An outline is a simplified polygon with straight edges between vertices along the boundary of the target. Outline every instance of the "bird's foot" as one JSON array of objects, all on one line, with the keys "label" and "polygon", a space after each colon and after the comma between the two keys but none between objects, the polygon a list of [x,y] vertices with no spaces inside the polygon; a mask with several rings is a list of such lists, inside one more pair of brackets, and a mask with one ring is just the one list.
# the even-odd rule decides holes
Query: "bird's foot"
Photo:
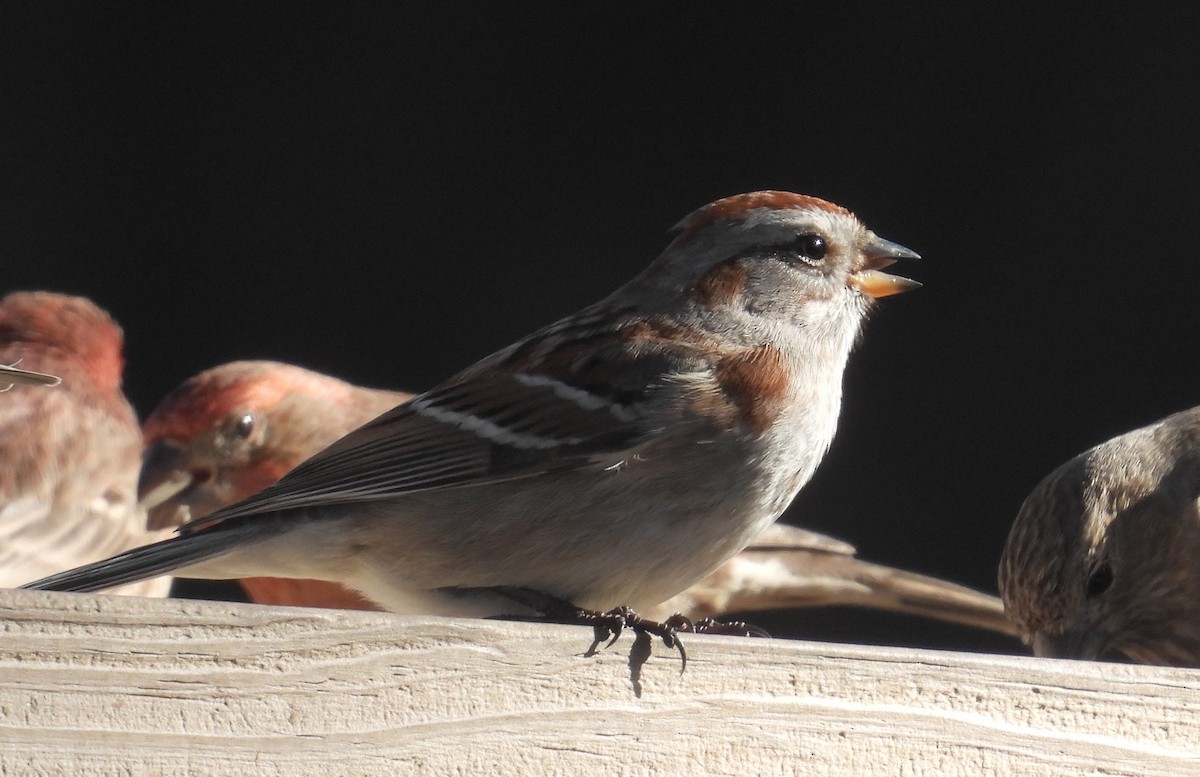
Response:
[{"label": "bird's foot", "polygon": [[[687,659],[686,651],[678,636],[681,626],[686,626],[686,630],[691,630],[692,623],[682,616],[676,616],[664,622],[653,621],[639,616],[631,607],[623,606],[605,612],[581,608],[566,600],[531,589],[511,587],[498,587],[490,589],[542,614],[548,620],[565,624],[591,626],[594,631],[594,640],[585,653],[588,657],[594,655],[601,646],[606,649],[614,643],[627,628],[639,636],[638,644],[651,637],[658,637],[667,648],[678,650],[681,657],[682,669],[686,669]],[[649,652],[640,659],[643,663]]]},{"label": "bird's foot", "polygon": [[607,649],[615,642],[627,627],[639,635],[646,635],[659,638],[667,648],[677,650],[681,658],[681,673],[686,670],[687,660],[687,652],[678,635],[679,627],[685,619],[680,616],[674,616],[662,622],[646,619],[639,615],[631,607],[623,606],[606,612],[590,611],[575,607],[576,622],[582,625],[591,625],[594,630],[594,641],[587,651],[586,655],[593,655],[602,642]]},{"label": "bird's foot", "polygon": [[681,673],[686,670],[688,657],[679,633],[711,634],[750,637],[769,637],[768,633],[762,629],[741,621],[722,622],[709,617],[694,621],[679,613],[661,621],[650,620],[639,615],[631,607],[623,606],[605,612],[581,608],[566,600],[526,588],[499,587],[492,590],[542,614],[547,619],[559,623],[590,626],[594,631],[594,640],[584,655],[595,655],[598,650],[610,648],[627,628],[637,635],[634,651],[641,659],[634,659],[640,666],[649,656],[650,638],[657,638],[669,649],[677,650],[681,659]]}]

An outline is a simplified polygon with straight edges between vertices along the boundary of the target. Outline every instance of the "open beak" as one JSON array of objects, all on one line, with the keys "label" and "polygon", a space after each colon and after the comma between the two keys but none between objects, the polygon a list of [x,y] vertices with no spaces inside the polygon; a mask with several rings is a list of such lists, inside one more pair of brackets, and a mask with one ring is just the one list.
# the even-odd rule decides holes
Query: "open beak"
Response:
[{"label": "open beak", "polygon": [[170,442],[160,441],[151,445],[145,450],[138,487],[138,504],[147,511],[147,528],[153,530],[178,526],[190,520],[190,512],[187,506],[179,502],[178,497],[194,485],[197,478],[186,467],[184,452]]},{"label": "open beak", "polygon": [[849,282],[863,293],[873,298],[881,298],[901,293],[922,286],[919,282],[906,278],[885,273],[881,270],[903,259],[920,259],[919,254],[896,243],[880,238],[872,233],[871,238],[863,249],[864,262],[862,268],[850,275]]}]

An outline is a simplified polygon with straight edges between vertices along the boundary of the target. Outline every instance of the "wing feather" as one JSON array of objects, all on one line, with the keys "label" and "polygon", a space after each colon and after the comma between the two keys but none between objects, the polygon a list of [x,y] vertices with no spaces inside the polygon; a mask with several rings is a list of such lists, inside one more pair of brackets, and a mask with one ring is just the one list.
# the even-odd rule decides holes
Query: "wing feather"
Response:
[{"label": "wing feather", "polygon": [[601,458],[615,458],[658,433],[637,410],[576,394],[552,381],[531,387],[510,373],[463,378],[416,397],[354,431],[305,462],[268,489],[237,504],[186,525],[182,531],[190,534],[231,518],[329,504],[383,499],[420,491],[467,487],[531,476],[553,470],[584,466]]},{"label": "wing feather", "polygon": [[677,374],[711,371],[709,341],[680,342],[680,329],[667,322],[639,318],[628,311],[604,311],[598,308],[549,326],[531,337],[492,355],[442,384],[381,415],[324,449],[259,494],[182,527],[182,534],[194,533],[229,519],[291,509],[384,499],[421,491],[470,487],[596,464],[607,467],[622,460],[663,431],[662,417],[647,413],[652,393]]}]

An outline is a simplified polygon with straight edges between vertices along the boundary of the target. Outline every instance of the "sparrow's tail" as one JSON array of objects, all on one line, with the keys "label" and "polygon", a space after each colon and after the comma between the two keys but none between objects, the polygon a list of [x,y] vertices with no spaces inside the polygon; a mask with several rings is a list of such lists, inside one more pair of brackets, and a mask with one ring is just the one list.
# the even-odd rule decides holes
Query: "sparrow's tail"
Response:
[{"label": "sparrow's tail", "polygon": [[209,531],[200,533],[180,536],[130,550],[110,558],[58,573],[20,586],[24,589],[81,592],[94,592],[159,576],[204,560],[217,556],[230,549],[232,538],[229,531]]}]

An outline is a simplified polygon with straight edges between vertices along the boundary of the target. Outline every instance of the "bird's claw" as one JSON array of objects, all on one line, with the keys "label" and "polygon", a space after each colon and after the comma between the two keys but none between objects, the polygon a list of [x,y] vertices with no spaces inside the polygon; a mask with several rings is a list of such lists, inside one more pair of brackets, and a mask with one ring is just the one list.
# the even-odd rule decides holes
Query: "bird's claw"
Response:
[{"label": "bird's claw", "polygon": [[605,612],[578,609],[575,614],[578,623],[594,627],[594,640],[585,655],[594,655],[601,643],[604,643],[604,649],[610,648],[627,628],[637,633],[658,637],[667,648],[677,650],[681,657],[682,666],[681,672],[686,669],[687,659],[686,650],[678,636],[678,629],[674,618],[661,622],[650,620],[642,617],[627,605]]}]

